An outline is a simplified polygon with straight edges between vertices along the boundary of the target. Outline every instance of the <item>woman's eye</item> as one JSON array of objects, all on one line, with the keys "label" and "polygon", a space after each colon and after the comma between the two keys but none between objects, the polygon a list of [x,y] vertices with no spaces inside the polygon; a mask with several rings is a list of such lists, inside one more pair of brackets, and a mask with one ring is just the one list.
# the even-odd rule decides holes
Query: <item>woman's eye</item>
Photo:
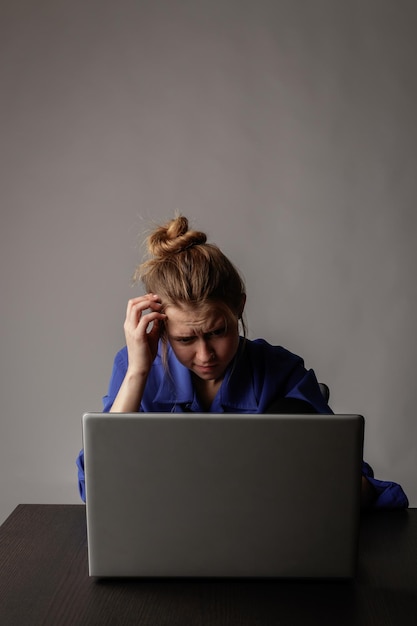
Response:
[{"label": "woman's eye", "polygon": [[225,328],[223,327],[218,329],[217,329],[210,332],[209,335],[212,336],[220,336],[224,334],[225,332]]}]

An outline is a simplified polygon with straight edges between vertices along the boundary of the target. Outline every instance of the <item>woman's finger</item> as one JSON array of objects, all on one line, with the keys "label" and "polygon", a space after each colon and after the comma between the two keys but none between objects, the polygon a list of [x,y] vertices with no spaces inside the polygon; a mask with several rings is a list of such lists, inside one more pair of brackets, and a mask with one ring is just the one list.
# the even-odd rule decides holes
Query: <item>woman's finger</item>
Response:
[{"label": "woman's finger", "polygon": [[158,301],[157,296],[143,296],[129,300],[126,313],[126,321],[131,323],[136,326],[139,322],[145,311],[149,310],[149,312],[159,312],[162,306],[162,304]]}]

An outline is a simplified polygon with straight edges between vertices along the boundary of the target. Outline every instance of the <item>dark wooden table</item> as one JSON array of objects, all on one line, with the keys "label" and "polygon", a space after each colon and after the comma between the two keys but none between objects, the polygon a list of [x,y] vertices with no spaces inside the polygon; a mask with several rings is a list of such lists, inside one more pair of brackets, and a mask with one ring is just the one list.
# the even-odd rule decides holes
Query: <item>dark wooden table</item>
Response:
[{"label": "dark wooden table", "polygon": [[88,575],[85,512],[84,505],[19,505],[0,529],[0,626],[72,625],[123,625],[133,624],[151,626],[274,626],[301,625],[339,626],[350,625],[398,626],[417,624],[417,509],[400,512],[374,512],[363,515],[361,527],[359,569],[357,579],[349,582],[262,580],[165,580],[146,579],[124,580],[91,580]]}]

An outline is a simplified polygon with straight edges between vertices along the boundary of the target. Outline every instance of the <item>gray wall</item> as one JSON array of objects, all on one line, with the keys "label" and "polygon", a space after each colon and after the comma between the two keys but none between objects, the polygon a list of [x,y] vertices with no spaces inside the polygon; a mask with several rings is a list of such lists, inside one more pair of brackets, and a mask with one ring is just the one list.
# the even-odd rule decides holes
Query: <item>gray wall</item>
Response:
[{"label": "gray wall", "polygon": [[146,229],[179,209],[225,250],[246,276],[248,295],[247,315],[251,337],[261,336],[301,354],[330,387],[334,411],[359,412],[366,416],[365,456],[379,477],[403,483],[413,505],[417,506],[415,393],[416,245],[416,213],[417,7],[408,0],[197,0],[45,1],[7,0],[1,3],[0,37],[1,205],[1,357],[0,515],[3,520],[19,502],[78,502],[74,460],[81,446],[81,413],[100,409],[116,350],[123,345],[122,323],[127,299],[136,292],[129,279],[143,252],[141,245]]}]

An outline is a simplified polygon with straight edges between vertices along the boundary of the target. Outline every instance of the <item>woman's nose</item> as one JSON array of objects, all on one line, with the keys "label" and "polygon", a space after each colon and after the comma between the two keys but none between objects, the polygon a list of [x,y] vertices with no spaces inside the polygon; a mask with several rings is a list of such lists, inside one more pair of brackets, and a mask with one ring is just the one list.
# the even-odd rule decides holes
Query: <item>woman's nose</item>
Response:
[{"label": "woman's nose", "polygon": [[202,340],[198,343],[197,355],[198,359],[201,363],[207,363],[211,360],[213,355],[213,351],[206,341]]}]

